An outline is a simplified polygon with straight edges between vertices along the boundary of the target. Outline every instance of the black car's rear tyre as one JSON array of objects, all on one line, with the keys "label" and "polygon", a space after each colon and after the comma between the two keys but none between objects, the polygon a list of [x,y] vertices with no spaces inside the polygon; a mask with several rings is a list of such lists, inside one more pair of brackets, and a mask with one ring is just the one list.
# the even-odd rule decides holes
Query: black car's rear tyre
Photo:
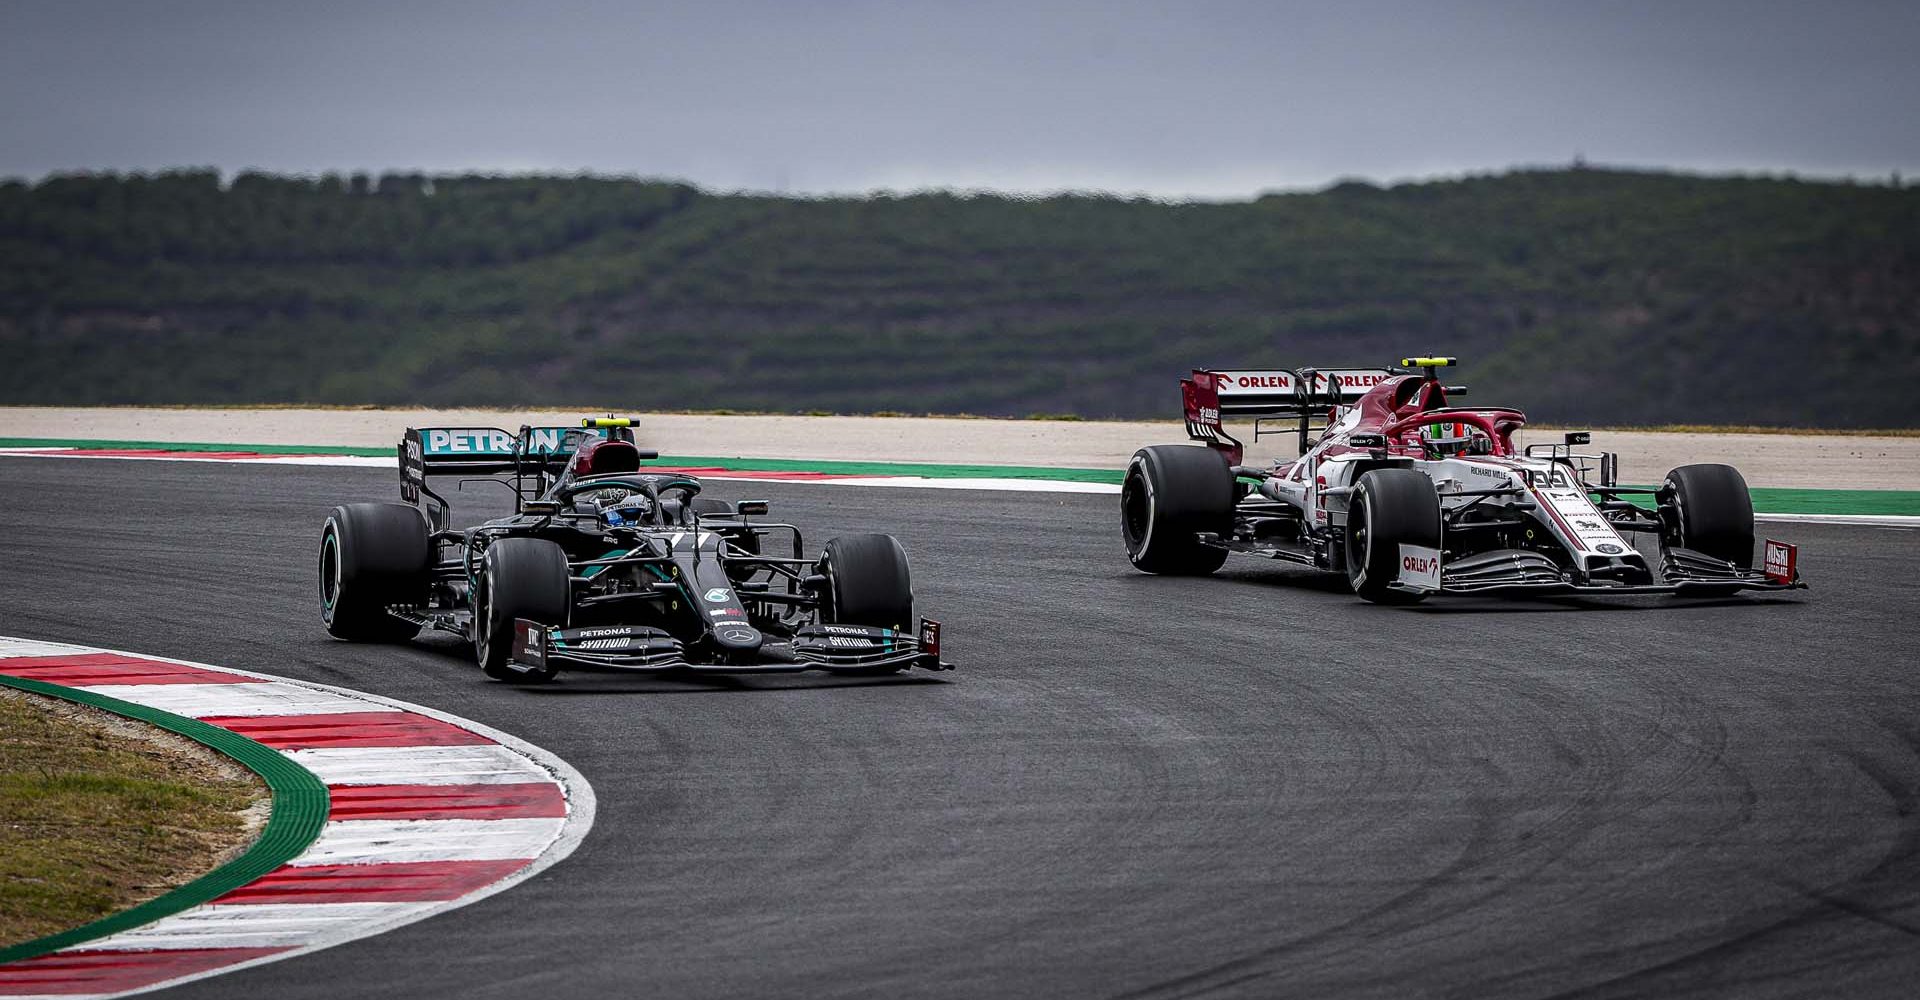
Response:
[{"label": "black car's rear tyre", "polygon": [[425,521],[417,507],[392,503],[352,503],[334,508],[324,524],[319,556],[319,578],[322,619],[329,633],[339,639],[363,642],[405,641],[418,633],[420,626],[389,615],[388,605],[424,603],[432,554]]},{"label": "black car's rear tyre", "polygon": [[549,681],[558,670],[553,666],[531,673],[510,668],[515,619],[526,619],[548,626],[567,624],[572,601],[569,565],[565,551],[555,542],[536,538],[512,537],[495,540],[484,552],[482,569],[473,601],[473,627],[476,658],[486,675],[499,680],[524,683]]},{"label": "black car's rear tyre", "polygon": [[1693,464],[1673,469],[1656,495],[1663,527],[1662,544],[1687,548],[1747,569],[1752,567],[1754,544],[1753,512],[1749,489],[1740,471],[1724,464]]},{"label": "black car's rear tyre", "polygon": [[1422,473],[1411,469],[1377,469],[1363,474],[1350,496],[1344,540],[1349,583],[1357,594],[1368,601],[1385,604],[1410,604],[1424,600],[1425,593],[1392,589],[1400,573],[1402,545],[1414,545],[1438,550],[1441,537],[1441,510],[1432,480]]},{"label": "black car's rear tyre", "polygon": [[914,599],[907,556],[896,538],[885,534],[860,534],[835,537],[825,544],[819,563],[819,572],[826,580],[821,622],[883,627],[905,632],[914,629]]},{"label": "black car's rear tyre", "polygon": [[1204,575],[1216,571],[1225,561],[1228,550],[1195,541],[1196,532],[1210,532],[1225,538],[1231,531],[1236,500],[1236,480],[1224,456],[1210,448],[1174,445],[1145,447],[1134,454],[1125,477],[1121,498],[1122,531],[1129,558],[1135,567],[1149,573],[1173,575]]}]

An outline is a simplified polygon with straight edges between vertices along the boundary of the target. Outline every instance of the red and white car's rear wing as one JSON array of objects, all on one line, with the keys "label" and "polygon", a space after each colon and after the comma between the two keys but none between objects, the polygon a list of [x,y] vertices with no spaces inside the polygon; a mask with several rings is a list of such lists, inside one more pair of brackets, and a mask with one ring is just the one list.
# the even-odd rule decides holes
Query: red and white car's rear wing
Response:
[{"label": "red and white car's rear wing", "polygon": [[1385,368],[1309,369],[1295,370],[1212,370],[1216,389],[1225,413],[1255,416],[1282,416],[1302,406],[1335,405],[1354,400],[1395,373]]},{"label": "red and white car's rear wing", "polygon": [[1181,382],[1185,418],[1190,436],[1226,453],[1230,464],[1241,464],[1245,446],[1225,431],[1221,421],[1227,417],[1253,418],[1256,441],[1262,435],[1262,421],[1277,420],[1297,422],[1301,450],[1305,451],[1316,418],[1323,421],[1331,407],[1349,403],[1397,373],[1388,368],[1352,368],[1326,369],[1196,370]]}]

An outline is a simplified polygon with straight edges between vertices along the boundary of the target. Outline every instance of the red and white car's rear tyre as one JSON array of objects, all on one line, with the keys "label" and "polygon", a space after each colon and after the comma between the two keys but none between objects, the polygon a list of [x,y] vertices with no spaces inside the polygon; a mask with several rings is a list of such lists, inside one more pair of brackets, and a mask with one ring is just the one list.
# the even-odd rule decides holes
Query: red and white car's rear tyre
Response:
[{"label": "red and white car's rear tyre", "polygon": [[1226,538],[1232,528],[1236,499],[1236,480],[1224,456],[1209,448],[1179,445],[1143,447],[1133,457],[1124,480],[1121,498],[1123,535],[1130,560],[1137,568],[1149,573],[1173,575],[1203,575],[1212,573],[1224,563],[1228,550],[1195,541],[1196,532],[1211,532]]}]

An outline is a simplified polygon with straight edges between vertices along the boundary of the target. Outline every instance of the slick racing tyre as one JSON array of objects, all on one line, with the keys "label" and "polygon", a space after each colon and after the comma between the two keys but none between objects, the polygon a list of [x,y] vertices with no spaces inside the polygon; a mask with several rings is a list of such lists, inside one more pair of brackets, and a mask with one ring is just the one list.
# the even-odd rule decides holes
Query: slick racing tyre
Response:
[{"label": "slick racing tyre", "polygon": [[1662,526],[1662,545],[1690,549],[1745,569],[1751,569],[1754,549],[1753,509],[1748,488],[1741,473],[1731,466],[1720,464],[1693,464],[1672,469],[1656,495]]},{"label": "slick racing tyre", "polygon": [[825,579],[825,599],[820,613],[822,623],[873,626],[907,632],[913,629],[914,600],[907,557],[896,538],[885,534],[859,534],[835,537],[826,543],[817,567]]},{"label": "slick racing tyre", "polygon": [[502,681],[532,683],[550,680],[558,670],[550,664],[542,670],[528,672],[510,667],[515,619],[526,619],[548,626],[567,624],[572,601],[569,566],[566,553],[558,544],[544,539],[513,537],[496,540],[485,549],[481,574],[473,598],[473,638],[477,661],[488,676]]},{"label": "slick racing tyre", "polygon": [[1432,479],[1412,469],[1377,469],[1364,474],[1349,497],[1345,541],[1346,562],[1349,582],[1356,594],[1369,601],[1384,604],[1412,604],[1424,599],[1425,593],[1392,589],[1400,573],[1401,545],[1414,545],[1434,549],[1440,548],[1441,511]]},{"label": "slick racing tyre", "polygon": [[324,525],[318,565],[322,619],[330,635],[343,640],[363,642],[395,642],[411,639],[421,627],[388,614],[388,605],[418,605],[426,602],[431,553],[426,522],[417,507],[392,503],[354,503],[333,508]]},{"label": "slick racing tyre", "polygon": [[1225,561],[1228,550],[1198,543],[1195,533],[1210,532],[1225,537],[1231,532],[1236,501],[1236,480],[1224,456],[1210,448],[1174,445],[1146,447],[1135,453],[1126,474],[1121,497],[1122,530],[1128,556],[1135,567],[1149,573],[1172,575],[1204,575],[1216,571]]}]

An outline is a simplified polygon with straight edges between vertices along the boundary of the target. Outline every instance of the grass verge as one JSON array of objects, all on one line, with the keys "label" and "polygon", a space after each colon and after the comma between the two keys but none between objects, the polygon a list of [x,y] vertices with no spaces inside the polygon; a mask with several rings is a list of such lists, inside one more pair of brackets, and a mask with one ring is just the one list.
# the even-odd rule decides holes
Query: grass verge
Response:
[{"label": "grass verge", "polygon": [[39,938],[107,916],[191,881],[239,854],[255,839],[271,804],[265,786],[247,769],[194,741],[98,710],[0,688],[0,947]]}]

